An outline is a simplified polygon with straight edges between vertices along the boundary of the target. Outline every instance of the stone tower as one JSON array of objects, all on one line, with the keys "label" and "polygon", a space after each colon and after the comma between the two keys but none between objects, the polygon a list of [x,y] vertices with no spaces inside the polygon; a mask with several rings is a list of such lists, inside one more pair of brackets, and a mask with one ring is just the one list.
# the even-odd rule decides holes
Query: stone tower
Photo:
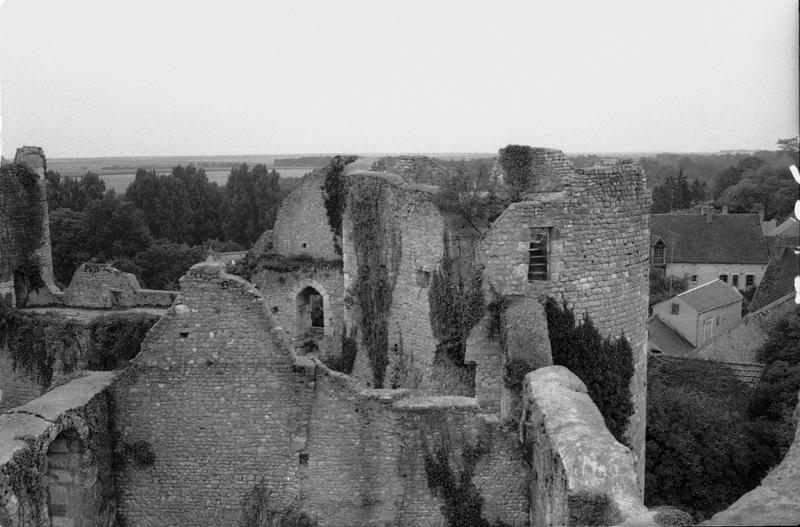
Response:
[{"label": "stone tower", "polygon": [[54,283],[46,188],[46,160],[42,148],[26,146],[18,149],[13,162],[0,168],[0,305],[6,308],[58,303],[59,292]]}]

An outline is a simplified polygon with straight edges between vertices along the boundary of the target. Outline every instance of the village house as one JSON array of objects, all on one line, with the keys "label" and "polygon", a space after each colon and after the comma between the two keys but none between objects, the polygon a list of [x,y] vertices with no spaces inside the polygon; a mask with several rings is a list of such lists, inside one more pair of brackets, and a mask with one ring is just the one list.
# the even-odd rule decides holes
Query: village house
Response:
[{"label": "village house", "polygon": [[740,290],[755,288],[760,284],[769,261],[769,257],[762,229],[761,219],[758,214],[727,214],[727,210],[721,213],[708,209],[701,214],[651,214],[651,267],[663,270],[667,276],[687,277],[691,286],[702,284],[718,279]]},{"label": "village house", "polygon": [[653,315],[648,321],[648,339],[651,350],[673,355],[686,355],[697,347],[712,339],[714,335],[735,325],[741,318],[742,295],[735,289],[718,278],[707,283],[700,285],[654,306]]}]

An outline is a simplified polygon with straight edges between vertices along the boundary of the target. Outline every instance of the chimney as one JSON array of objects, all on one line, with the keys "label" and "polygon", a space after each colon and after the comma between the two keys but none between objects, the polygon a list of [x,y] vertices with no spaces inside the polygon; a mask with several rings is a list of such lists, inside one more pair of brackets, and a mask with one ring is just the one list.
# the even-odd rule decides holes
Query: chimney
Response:
[{"label": "chimney", "polygon": [[728,206],[726,205],[725,204],[722,208],[722,214],[728,214]]},{"label": "chimney", "polygon": [[710,223],[709,224],[713,222],[713,214],[714,210],[713,207],[709,207],[706,211],[705,216],[706,214],[706,223]]}]

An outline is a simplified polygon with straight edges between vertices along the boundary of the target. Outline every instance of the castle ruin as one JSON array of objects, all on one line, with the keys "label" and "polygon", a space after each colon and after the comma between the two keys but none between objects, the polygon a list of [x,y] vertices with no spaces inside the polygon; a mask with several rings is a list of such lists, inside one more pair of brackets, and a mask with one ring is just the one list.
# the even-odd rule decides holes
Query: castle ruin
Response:
[{"label": "castle ruin", "polygon": [[[491,176],[514,200],[496,220],[482,228],[436,202],[436,185],[444,170],[421,160],[379,163],[368,170],[353,158],[339,157],[312,175],[283,203],[272,231],[265,233],[238,268],[247,280],[215,264],[197,264],[181,280],[179,293],[140,290],[134,277],[105,266],[83,265],[63,294],[52,285],[43,170],[23,150],[14,163],[14,174],[32,198],[23,205],[43,207],[36,244],[25,241],[14,217],[24,209],[2,187],[0,214],[6,227],[0,240],[0,282],[7,306],[36,317],[36,306],[49,305],[49,325],[69,317],[65,306],[126,313],[145,309],[160,314],[135,359],[118,374],[90,373],[42,395],[26,391],[0,419],[0,428],[8,437],[0,454],[0,525],[114,525],[117,518],[127,525],[240,525],[248,499],[294,516],[299,525],[428,525],[448,522],[449,484],[471,498],[483,520],[514,525],[584,524],[602,518],[608,525],[651,514],[641,504],[644,461],[647,285],[650,199],[642,169],[629,161],[576,170],[559,150],[509,146],[501,151]],[[542,303],[548,296],[571,306],[578,315],[588,314],[606,337],[626,337],[633,350],[634,372],[629,389],[635,411],[625,435],[630,449],[615,441],[580,380],[564,367],[553,366]],[[512,391],[503,382],[505,367],[513,359],[523,359],[539,368],[525,377],[522,391]],[[492,333],[493,315],[485,308],[500,297],[505,299],[500,340]],[[0,376],[0,405],[19,379]],[[461,333],[441,322],[470,319]],[[54,353],[61,362],[73,345],[61,343]],[[0,364],[10,365],[9,350],[1,350]]]}]

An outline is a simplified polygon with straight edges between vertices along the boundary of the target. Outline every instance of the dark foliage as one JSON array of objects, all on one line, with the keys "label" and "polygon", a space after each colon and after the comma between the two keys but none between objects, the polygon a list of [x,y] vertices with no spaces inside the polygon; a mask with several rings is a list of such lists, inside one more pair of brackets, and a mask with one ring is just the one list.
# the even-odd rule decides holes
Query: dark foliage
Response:
[{"label": "dark foliage", "polygon": [[[445,254],[442,259],[441,268],[432,273],[428,296],[431,326],[434,334],[440,343],[440,349],[444,350],[457,364],[463,364],[467,338],[471,330],[485,314],[485,306],[482,288],[482,268],[473,268],[471,282],[467,285],[456,279],[451,258]],[[445,239],[445,248],[448,246]]]},{"label": "dark foliage", "polygon": [[509,188],[512,201],[519,201],[530,185],[532,176],[532,166],[533,160],[530,146],[520,145],[509,145],[501,150],[499,160],[502,167],[505,173],[505,181]]},{"label": "dark foliage", "polygon": [[328,359],[324,361],[327,366],[333,370],[348,374],[352,374],[357,352],[357,344],[354,336],[348,336],[343,330],[341,342],[341,353],[339,357]]},{"label": "dark foliage", "polygon": [[326,168],[327,170],[323,186],[324,196],[324,203],[329,224],[334,233],[335,248],[338,254],[342,254],[338,239],[342,233],[342,218],[347,200],[347,184],[343,173],[346,165],[356,160],[356,156],[335,156]]},{"label": "dark foliage", "polygon": [[612,340],[601,335],[587,314],[580,324],[576,324],[574,313],[565,304],[561,308],[553,298],[548,298],[544,304],[548,323],[548,330],[554,364],[564,366],[577,375],[586,385],[588,393],[602,414],[609,430],[620,443],[628,444],[624,434],[634,410],[629,387],[634,372],[632,352],[630,345],[624,335]]},{"label": "dark foliage", "polygon": [[794,439],[795,431],[795,424],[792,419],[792,414],[798,403],[798,391],[800,391],[800,314],[796,310],[776,322],[770,331],[768,339],[758,352],[757,360],[766,364],[761,380],[755,390],[749,404],[748,415],[755,422],[775,433],[776,457],[782,458]]},{"label": "dark foliage", "polygon": [[274,170],[268,170],[265,165],[257,164],[251,170],[246,163],[232,168],[224,193],[222,221],[225,238],[244,245],[249,245],[256,241],[263,232],[273,226],[279,206],[284,196],[279,183],[279,174]]},{"label": "dark foliage", "polygon": [[475,466],[479,458],[486,454],[486,447],[480,444],[475,447],[465,447],[463,454],[463,468],[459,470],[452,470],[450,460],[451,454],[446,444],[439,444],[432,454],[426,454],[424,458],[425,469],[429,488],[444,501],[441,510],[447,525],[451,527],[504,527],[508,524],[498,520],[492,524],[483,517],[482,510],[484,500],[472,480]]},{"label": "dark foliage", "polygon": [[372,370],[374,387],[379,388],[383,387],[388,361],[388,332],[387,323],[395,281],[394,273],[399,268],[401,244],[397,230],[383,212],[385,208],[386,190],[382,184],[377,185],[356,181],[350,189],[348,203],[353,224],[353,238],[358,266],[357,276],[351,291],[352,296],[356,299],[361,315],[362,344],[366,349]]},{"label": "dark foliage", "polygon": [[331,260],[316,258],[306,255],[299,255],[291,257],[274,254],[249,252],[245,257],[239,260],[229,267],[228,272],[249,280],[257,273],[263,271],[287,272],[308,271],[331,269],[342,269],[342,260]]},{"label": "dark foliage", "polygon": [[132,463],[142,467],[152,466],[155,462],[157,458],[156,454],[152,450],[150,443],[142,440],[130,444],[126,443],[117,444],[117,453],[121,458],[117,464]]},{"label": "dark foliage", "polygon": [[689,276],[678,277],[670,275],[666,275],[662,269],[650,268],[649,275],[649,298],[648,303],[651,314],[653,306],[687,290],[689,285]]},{"label": "dark foliage", "polygon": [[159,318],[155,315],[143,314],[121,314],[119,315],[109,315],[95,319],[89,326],[90,334],[90,347],[87,357],[87,369],[92,370],[110,371],[124,366],[139,353],[142,341],[149,330]]},{"label": "dark foliage", "polygon": [[50,386],[52,380],[54,357],[48,352],[47,337],[44,330],[49,324],[56,325],[57,321],[47,316],[42,317],[25,314],[21,312],[16,312],[0,320],[0,347],[5,346],[11,356],[13,371],[23,371],[32,380],[44,388]]},{"label": "dark foliage", "polygon": [[185,274],[191,266],[205,259],[205,250],[200,246],[190,246],[173,242],[166,239],[161,239],[156,241],[146,249],[137,253],[134,257],[132,262],[140,279],[144,287],[153,289],[178,290],[178,279]]},{"label": "dark foliage", "polygon": [[3,264],[10,267],[0,270],[6,276],[16,274],[26,280],[26,284],[34,289],[42,286],[38,264],[32,257],[34,251],[39,247],[43,234],[43,211],[38,205],[43,198],[38,175],[23,165],[10,163],[0,167],[0,185],[5,190],[0,196],[0,206],[8,212],[9,225],[2,226],[13,234],[12,245],[4,248]]},{"label": "dark foliage", "polygon": [[515,358],[508,361],[505,366],[505,370],[503,380],[505,387],[515,392],[521,392],[523,385],[523,381],[526,374],[534,370],[535,368],[527,359],[519,358]]}]

